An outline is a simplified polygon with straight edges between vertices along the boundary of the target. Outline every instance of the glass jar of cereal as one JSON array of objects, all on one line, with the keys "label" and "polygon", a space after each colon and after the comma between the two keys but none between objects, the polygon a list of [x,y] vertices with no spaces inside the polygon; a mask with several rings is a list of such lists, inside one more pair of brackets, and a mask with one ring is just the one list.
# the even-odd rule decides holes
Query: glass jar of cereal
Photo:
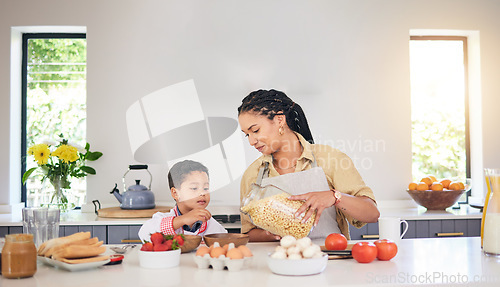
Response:
[{"label": "glass jar of cereal", "polygon": [[249,216],[253,224],[258,227],[280,236],[291,235],[297,238],[302,238],[307,236],[312,230],[316,212],[303,224],[302,219],[305,213],[299,217],[295,217],[295,213],[304,202],[296,200],[289,200],[291,194],[273,185],[267,185],[262,187],[256,184],[252,184],[252,190],[246,197],[242,199],[241,206],[241,212]]}]

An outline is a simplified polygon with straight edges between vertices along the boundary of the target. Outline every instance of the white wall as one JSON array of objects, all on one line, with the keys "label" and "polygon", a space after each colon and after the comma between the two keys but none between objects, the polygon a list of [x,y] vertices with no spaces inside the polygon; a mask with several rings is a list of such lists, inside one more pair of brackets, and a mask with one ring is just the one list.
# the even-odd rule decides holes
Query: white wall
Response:
[{"label": "white wall", "polygon": [[[484,166],[500,167],[500,133],[497,127],[500,121],[499,100],[500,35],[497,30],[500,25],[500,2],[484,0],[470,1],[444,0],[440,1],[356,0],[268,1],[121,1],[117,0],[99,1],[25,0],[27,1],[0,1],[0,134],[9,135],[10,117],[10,36],[12,26],[51,25],[86,26],[88,43],[87,101],[88,105],[87,135],[92,147],[105,155],[93,165],[98,175],[88,178],[88,201],[98,199],[103,203],[114,203],[115,199],[107,192],[120,180],[128,165],[134,162],[128,142],[125,123],[125,111],[134,101],[162,87],[193,78],[206,116],[224,116],[236,118],[236,109],[245,95],[258,88],[274,88],[283,90],[304,108],[317,142],[330,142],[345,150],[355,161],[367,184],[371,186],[379,200],[409,199],[404,190],[411,179],[410,96],[408,45],[410,29],[443,29],[476,30],[480,32],[480,40],[483,120]],[[0,141],[0,204],[14,204],[9,196],[9,140],[5,135]],[[166,190],[166,166],[151,166],[155,182],[152,188],[159,201],[169,201],[170,197]],[[239,182],[235,183],[213,194],[214,204],[238,204]],[[246,143],[249,164],[257,156]]]}]

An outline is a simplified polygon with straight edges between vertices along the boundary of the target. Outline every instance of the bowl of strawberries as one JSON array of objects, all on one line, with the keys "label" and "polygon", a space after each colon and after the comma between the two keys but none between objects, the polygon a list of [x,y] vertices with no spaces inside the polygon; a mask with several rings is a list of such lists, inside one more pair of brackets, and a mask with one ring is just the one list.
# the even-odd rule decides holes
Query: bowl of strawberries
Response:
[{"label": "bowl of strawberries", "polygon": [[144,268],[159,269],[171,268],[179,265],[180,261],[181,247],[184,242],[184,235],[180,234],[172,235],[165,235],[160,232],[152,233],[150,238],[151,242],[145,242],[138,252],[139,261],[139,265]]}]

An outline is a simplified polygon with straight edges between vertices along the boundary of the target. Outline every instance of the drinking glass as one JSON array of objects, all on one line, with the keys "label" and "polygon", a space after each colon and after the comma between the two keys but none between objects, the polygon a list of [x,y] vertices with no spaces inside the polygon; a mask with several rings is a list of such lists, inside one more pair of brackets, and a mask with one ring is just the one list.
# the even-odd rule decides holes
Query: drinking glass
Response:
[{"label": "drinking glass", "polygon": [[44,242],[47,241],[47,237],[48,231],[47,233],[48,223],[48,208],[37,208],[33,210],[34,220],[34,227],[35,227],[33,232],[35,239],[34,241],[37,248]]},{"label": "drinking glass", "polygon": [[34,219],[33,210],[37,208],[29,207],[27,207],[22,209],[23,229],[23,233],[28,233],[33,234],[34,226]]},{"label": "drinking glass", "polygon": [[50,208],[49,210],[48,208],[47,219],[47,240],[48,240],[59,237],[60,214],[60,209],[58,209]]}]

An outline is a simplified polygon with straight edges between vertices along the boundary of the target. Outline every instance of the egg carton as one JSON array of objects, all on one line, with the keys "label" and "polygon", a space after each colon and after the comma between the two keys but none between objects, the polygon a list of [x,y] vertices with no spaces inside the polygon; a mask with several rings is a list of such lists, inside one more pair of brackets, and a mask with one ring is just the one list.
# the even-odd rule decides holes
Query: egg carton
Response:
[{"label": "egg carton", "polygon": [[203,255],[205,256],[201,256],[193,255],[194,259],[199,269],[207,269],[211,266],[213,270],[224,270],[226,266],[229,271],[239,271],[245,269],[249,267],[253,258],[254,257],[245,257],[242,259],[231,259],[226,257],[222,255],[217,258],[213,258],[208,254]]}]

